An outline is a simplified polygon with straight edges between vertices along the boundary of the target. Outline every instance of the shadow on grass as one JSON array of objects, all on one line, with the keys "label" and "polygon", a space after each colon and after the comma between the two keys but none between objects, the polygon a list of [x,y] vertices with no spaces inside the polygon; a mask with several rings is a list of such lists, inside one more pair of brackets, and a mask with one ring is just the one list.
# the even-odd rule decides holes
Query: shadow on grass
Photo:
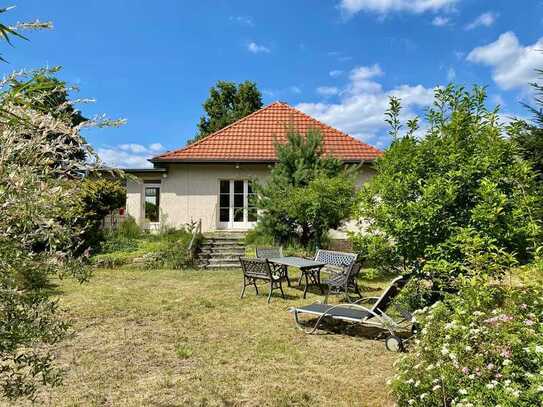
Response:
[{"label": "shadow on grass", "polygon": [[[323,319],[320,324],[318,330],[313,334],[322,336],[331,335],[343,335],[351,337],[368,339],[373,340],[383,340],[390,334],[388,330],[376,327],[365,326],[361,324],[351,323],[329,319]],[[318,318],[312,318],[301,321],[299,321],[301,326],[307,329],[312,329],[317,321]],[[411,334],[407,329],[404,331],[398,331],[394,334],[404,338],[411,336]]]},{"label": "shadow on grass", "polygon": [[46,282],[43,286],[38,289],[39,294],[45,296],[45,297],[58,296],[65,294],[65,290],[61,289],[60,285],[55,282],[54,282],[48,281],[50,282]]}]

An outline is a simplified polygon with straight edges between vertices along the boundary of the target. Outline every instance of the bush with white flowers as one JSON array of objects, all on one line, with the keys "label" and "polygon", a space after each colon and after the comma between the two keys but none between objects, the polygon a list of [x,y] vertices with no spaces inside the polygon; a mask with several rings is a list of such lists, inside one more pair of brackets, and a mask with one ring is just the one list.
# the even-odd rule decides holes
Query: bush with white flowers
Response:
[{"label": "bush with white flowers", "polygon": [[503,406],[543,406],[543,289],[539,287],[516,288],[499,286],[478,287],[474,285],[464,289],[459,293],[418,312],[417,317],[421,325],[421,329],[409,352],[398,361],[398,373],[391,382],[392,390],[400,406]]}]

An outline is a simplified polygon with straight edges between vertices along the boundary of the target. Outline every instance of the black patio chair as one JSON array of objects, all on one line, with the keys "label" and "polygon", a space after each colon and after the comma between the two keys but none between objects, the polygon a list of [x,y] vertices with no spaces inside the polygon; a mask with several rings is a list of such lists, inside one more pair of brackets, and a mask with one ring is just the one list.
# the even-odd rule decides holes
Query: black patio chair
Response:
[{"label": "black patio chair", "polygon": [[358,263],[353,263],[348,267],[344,268],[343,271],[331,274],[329,279],[322,281],[322,284],[327,285],[328,289],[323,303],[327,303],[329,295],[334,294],[343,294],[345,298],[348,302],[351,302],[351,298],[349,294],[349,291],[355,292],[361,300],[362,296],[358,286],[357,278],[362,266]]},{"label": "black patio chair", "polygon": [[[256,247],[256,257],[263,259],[269,259],[283,257],[282,247]],[[285,278],[289,287],[292,285],[288,276],[288,268],[286,265],[282,265],[271,263],[272,270],[276,272],[281,273]]]},{"label": "black patio chair", "polygon": [[244,293],[247,286],[252,285],[255,287],[257,296],[259,294],[256,282],[260,280],[269,282],[270,288],[268,298],[268,303],[270,302],[273,290],[278,288],[281,292],[282,298],[286,299],[282,287],[282,281],[285,280],[285,276],[279,273],[273,271],[267,259],[249,258],[240,257],[239,259],[243,273],[243,287],[240,295],[240,299],[243,298]]},{"label": "black patio chair", "polygon": [[[327,265],[321,270],[325,272],[329,272],[332,274],[337,274],[343,272],[347,268],[352,266],[352,264],[356,262],[358,255],[354,253],[336,251],[320,249],[317,249],[313,260],[319,262],[324,263]],[[298,283],[301,284],[301,275]]]},{"label": "black patio chair", "polygon": [[[403,351],[405,340],[396,335],[396,331],[400,330],[402,325],[407,322],[411,323],[412,329],[415,325],[413,315],[406,311],[399,310],[401,315],[401,319],[395,319],[387,314],[387,310],[400,291],[405,285],[407,281],[406,277],[400,276],[392,281],[390,285],[383,293],[380,297],[366,297],[353,303],[346,303],[335,305],[316,303],[301,307],[291,307],[288,311],[294,314],[294,318],[298,328],[309,334],[315,333],[324,319],[330,319],[359,324],[366,327],[373,327],[382,329],[388,332],[385,343],[387,349],[393,351]],[[307,331],[301,324],[299,318],[300,314],[305,314],[318,317],[316,322],[312,328]],[[376,301],[371,308],[367,308],[359,304],[368,301]]]}]

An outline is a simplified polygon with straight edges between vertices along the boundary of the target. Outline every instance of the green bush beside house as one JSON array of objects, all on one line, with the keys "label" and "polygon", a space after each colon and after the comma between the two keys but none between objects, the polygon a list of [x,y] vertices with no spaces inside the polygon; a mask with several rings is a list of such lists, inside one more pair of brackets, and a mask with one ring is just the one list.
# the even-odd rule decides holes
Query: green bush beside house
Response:
[{"label": "green bush beside house", "polygon": [[188,249],[193,235],[187,228],[177,229],[166,229],[156,234],[147,233],[142,231],[133,219],[129,218],[121,224],[118,229],[107,234],[101,248],[100,252],[90,258],[95,267],[111,268],[125,266],[140,267],[148,269],[165,268],[180,269],[193,266],[193,253]]}]

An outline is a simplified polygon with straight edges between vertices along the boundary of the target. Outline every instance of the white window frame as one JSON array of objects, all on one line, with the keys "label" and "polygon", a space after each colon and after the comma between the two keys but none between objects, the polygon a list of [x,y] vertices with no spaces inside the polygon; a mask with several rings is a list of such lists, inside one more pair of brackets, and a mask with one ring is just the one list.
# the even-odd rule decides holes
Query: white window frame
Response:
[{"label": "white window frame", "polygon": [[[151,229],[160,225],[161,217],[162,217],[161,212],[162,195],[161,190],[161,183],[143,183],[142,204],[142,217],[145,223],[149,225]],[[147,220],[145,211],[146,195],[146,188],[157,188],[159,193],[158,200],[158,222],[152,222]]]},{"label": "white window frame", "polygon": [[[246,178],[238,178],[230,179],[220,178],[217,183],[218,187],[217,220],[218,227],[221,229],[238,230],[247,230],[252,228],[256,225],[256,221],[250,222],[248,220],[249,205],[248,202],[249,198],[248,187],[250,180]],[[243,221],[234,221],[234,185],[235,181],[243,181]],[[229,221],[220,221],[220,212],[221,208],[220,203],[220,195],[221,197],[220,187],[221,181],[229,181]]]}]

